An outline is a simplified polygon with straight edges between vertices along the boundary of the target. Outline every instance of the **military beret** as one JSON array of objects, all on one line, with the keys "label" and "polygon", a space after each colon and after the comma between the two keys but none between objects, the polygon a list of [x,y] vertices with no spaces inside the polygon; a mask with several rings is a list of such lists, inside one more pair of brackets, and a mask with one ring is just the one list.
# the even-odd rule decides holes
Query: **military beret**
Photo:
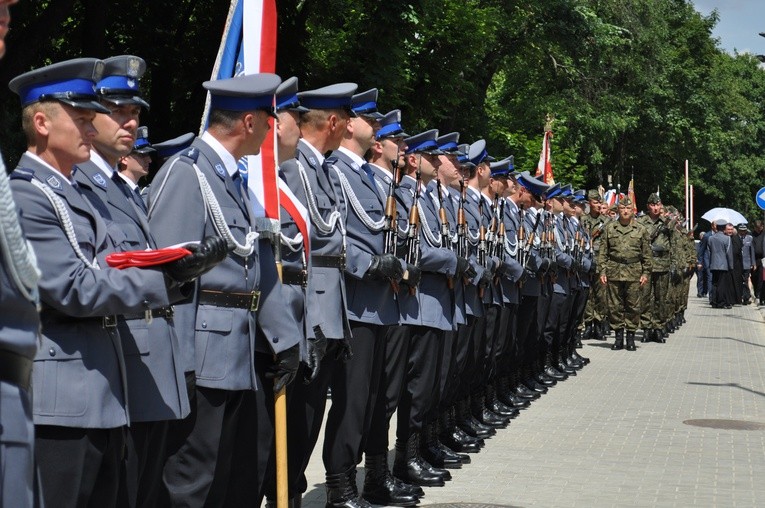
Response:
[{"label": "military beret", "polygon": [[653,193],[651,194],[650,194],[647,200],[647,204],[657,204],[662,202],[658,193]]},{"label": "military beret", "polygon": [[9,88],[21,98],[22,108],[36,102],[55,101],[77,108],[93,110],[102,113],[110,113],[109,109],[100,104],[95,89],[95,82],[101,79],[104,65],[103,61],[93,58],[79,58],[56,63],[21,74],[10,81]]},{"label": "military beret", "polygon": [[380,121],[384,116],[378,112],[377,102],[378,96],[378,88],[372,88],[372,89],[353,95],[351,102],[351,110],[354,112],[356,116],[365,116]]},{"label": "military beret", "polygon": [[133,147],[133,152],[141,154],[147,154],[156,151],[149,142],[148,137],[148,127],[142,126],[138,127],[136,135],[136,140]]},{"label": "military beret", "polygon": [[294,76],[282,82],[277,88],[275,92],[275,97],[276,111],[292,111],[302,113],[309,111],[309,110],[301,105],[297,95],[298,91],[298,78]]},{"label": "military beret", "polygon": [[438,137],[438,129],[432,129],[407,138],[404,141],[408,147],[406,151],[407,154],[415,153],[438,154],[444,153],[439,150],[435,139]]},{"label": "military beret", "polygon": [[379,121],[381,127],[376,134],[376,139],[392,138],[399,137],[408,137],[409,135],[405,133],[401,124],[401,112],[398,108],[385,114]]},{"label": "military beret", "polygon": [[117,105],[139,105],[148,109],[149,105],[141,96],[139,88],[139,81],[146,69],[146,63],[142,58],[131,55],[122,55],[103,59],[104,65],[103,76],[96,84],[96,91],[101,98]]},{"label": "military beret", "polygon": [[281,83],[281,79],[278,75],[269,73],[259,73],[248,75],[242,75],[226,79],[205,81],[202,86],[209,91],[211,96],[210,108],[231,111],[245,111],[262,110],[275,117],[274,106],[274,95],[277,88]]},{"label": "military beret", "polygon": [[598,201],[602,200],[602,198],[598,190],[596,189],[592,189],[587,192],[587,199],[590,200],[598,200]]}]

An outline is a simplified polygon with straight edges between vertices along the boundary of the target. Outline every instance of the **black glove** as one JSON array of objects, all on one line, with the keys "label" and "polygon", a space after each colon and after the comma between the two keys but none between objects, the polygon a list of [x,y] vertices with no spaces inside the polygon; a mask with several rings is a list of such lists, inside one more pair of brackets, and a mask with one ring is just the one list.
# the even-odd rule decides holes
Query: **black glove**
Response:
[{"label": "black glove", "polygon": [[370,277],[383,279],[387,278],[389,279],[400,280],[403,275],[403,269],[399,260],[395,255],[388,253],[380,255],[375,255],[367,272]]},{"label": "black glove", "polygon": [[421,279],[422,272],[417,266],[407,263],[406,274],[405,278],[402,278],[401,282],[406,285],[410,287],[416,287],[419,283]]},{"label": "black glove", "polygon": [[183,246],[192,253],[178,260],[168,263],[164,267],[165,273],[174,281],[180,283],[186,283],[194,280],[211,269],[226,258],[228,251],[227,243],[222,238],[215,236],[208,236],[202,240],[199,244],[188,244]]},{"label": "black glove", "polygon": [[350,344],[347,338],[345,338],[339,341],[338,349],[336,353],[336,358],[345,362],[349,360],[353,355],[352,349]]},{"label": "black glove", "polygon": [[266,377],[273,380],[273,389],[275,394],[294,380],[300,361],[300,354],[299,345],[297,344],[287,349],[277,353],[275,363],[271,366],[265,374]]},{"label": "black glove", "polygon": [[315,327],[316,339],[308,339],[306,343],[307,354],[306,365],[307,369],[303,381],[306,385],[315,380],[318,374],[321,362],[325,355],[327,346],[327,340],[319,328]]},{"label": "black glove", "polygon": [[486,287],[490,285],[493,279],[493,274],[491,270],[487,269],[483,272],[483,273],[478,283],[479,287]]},{"label": "black glove", "polygon": [[454,276],[455,278],[459,278],[460,276],[464,275],[466,271],[470,268],[470,264],[468,260],[458,255],[456,258],[457,261],[456,266],[456,270]]}]

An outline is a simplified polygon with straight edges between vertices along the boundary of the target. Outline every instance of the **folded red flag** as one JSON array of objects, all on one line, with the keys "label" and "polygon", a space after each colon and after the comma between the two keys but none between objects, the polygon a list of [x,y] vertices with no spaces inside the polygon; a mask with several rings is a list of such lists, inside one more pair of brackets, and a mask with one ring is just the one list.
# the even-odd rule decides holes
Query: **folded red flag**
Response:
[{"label": "folded red flag", "polygon": [[106,261],[110,267],[121,269],[132,267],[150,267],[160,265],[177,260],[191,254],[191,251],[185,248],[167,248],[148,250],[138,250],[107,254]]}]

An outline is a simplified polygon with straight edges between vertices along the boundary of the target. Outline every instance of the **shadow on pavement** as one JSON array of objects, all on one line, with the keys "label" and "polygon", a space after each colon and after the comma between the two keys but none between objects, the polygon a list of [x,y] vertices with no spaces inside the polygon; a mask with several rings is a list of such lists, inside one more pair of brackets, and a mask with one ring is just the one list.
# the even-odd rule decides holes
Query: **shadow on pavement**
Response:
[{"label": "shadow on pavement", "polygon": [[697,337],[700,339],[714,339],[718,340],[721,339],[734,341],[749,345],[755,346],[758,347],[765,347],[765,345],[761,344],[754,343],[740,339],[735,338],[731,337],[720,337],[702,336]]},{"label": "shadow on pavement", "polygon": [[765,393],[761,392],[742,386],[737,383],[713,383],[691,382],[686,383],[692,385],[707,386],[730,387],[736,387],[754,394],[759,395],[765,397]]}]

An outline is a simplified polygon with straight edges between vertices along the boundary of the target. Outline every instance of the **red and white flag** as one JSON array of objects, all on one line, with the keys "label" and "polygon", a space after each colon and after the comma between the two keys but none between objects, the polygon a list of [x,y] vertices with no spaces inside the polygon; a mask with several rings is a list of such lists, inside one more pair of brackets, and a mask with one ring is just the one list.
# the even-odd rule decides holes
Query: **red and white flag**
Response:
[{"label": "red and white flag", "polygon": [[543,139],[542,149],[538,163],[536,176],[542,178],[543,182],[549,185],[553,185],[555,184],[551,162],[550,141],[552,137],[552,131],[545,131]]}]

